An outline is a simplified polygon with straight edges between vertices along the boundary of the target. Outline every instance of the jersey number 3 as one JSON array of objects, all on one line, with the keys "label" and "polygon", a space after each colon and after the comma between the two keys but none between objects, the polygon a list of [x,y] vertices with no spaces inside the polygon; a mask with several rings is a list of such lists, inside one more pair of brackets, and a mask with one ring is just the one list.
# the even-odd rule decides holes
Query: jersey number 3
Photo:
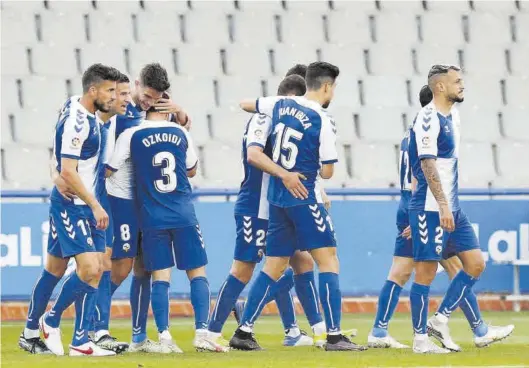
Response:
[{"label": "jersey number 3", "polygon": [[[300,141],[303,137],[303,133],[289,127],[286,127],[284,123],[279,123],[275,128],[276,137],[273,150],[273,161],[279,164],[279,159],[281,159],[281,165],[286,169],[291,169],[295,166],[298,153],[298,146],[290,140]],[[289,155],[281,154],[282,149],[287,150]]]},{"label": "jersey number 3", "polygon": [[161,171],[163,178],[153,182],[157,190],[162,193],[167,193],[171,192],[175,190],[177,186],[177,176],[175,171],[176,167],[176,160],[173,154],[167,151],[163,151],[156,154],[153,158],[153,167],[162,167]]}]

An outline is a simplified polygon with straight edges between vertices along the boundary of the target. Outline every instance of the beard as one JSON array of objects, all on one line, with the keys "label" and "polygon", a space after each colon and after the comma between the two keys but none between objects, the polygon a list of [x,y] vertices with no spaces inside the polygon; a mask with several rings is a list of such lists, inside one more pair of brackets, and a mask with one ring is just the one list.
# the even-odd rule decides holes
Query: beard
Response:
[{"label": "beard", "polygon": [[451,102],[458,103],[462,103],[464,101],[464,97],[460,97],[457,95],[453,96],[452,96],[449,98]]},{"label": "beard", "polygon": [[321,106],[325,109],[327,109],[329,106],[331,102],[330,100],[326,102]]},{"label": "beard", "polygon": [[108,113],[110,110],[110,108],[107,108],[107,106],[99,101],[97,100],[95,100],[94,103],[95,108],[100,111],[104,113]]}]

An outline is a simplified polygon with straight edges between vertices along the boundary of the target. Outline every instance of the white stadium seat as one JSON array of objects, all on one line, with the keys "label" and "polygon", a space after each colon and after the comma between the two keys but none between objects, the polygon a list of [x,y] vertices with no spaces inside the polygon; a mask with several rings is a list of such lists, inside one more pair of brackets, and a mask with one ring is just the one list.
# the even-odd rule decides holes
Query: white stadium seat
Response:
[{"label": "white stadium seat", "polygon": [[520,140],[529,141],[529,107],[524,108],[504,108],[502,111],[502,120],[503,130],[507,138],[515,140]]},{"label": "white stadium seat", "polygon": [[444,45],[428,45],[424,44],[416,48],[417,62],[417,71],[426,78],[427,75],[431,67],[436,64],[443,64],[458,65],[460,64],[460,60],[458,56],[458,50],[456,46]]},{"label": "white stadium seat", "polygon": [[2,114],[7,113],[12,113],[16,111],[20,110],[21,106],[20,107],[18,88],[18,78],[12,77],[2,76],[1,80],[1,84],[2,98],[0,99],[1,105]]},{"label": "white stadium seat", "polygon": [[138,77],[142,68],[147,64],[155,62],[160,64],[165,67],[169,75],[173,75],[176,71],[172,49],[169,47],[164,47],[154,44],[145,44],[132,47],[129,49],[130,67],[130,75],[133,79]]},{"label": "white stadium seat", "polygon": [[516,30],[517,42],[526,46],[529,45],[529,13],[520,13],[516,15]]},{"label": "white stadium seat", "polygon": [[287,0],[285,2],[287,11],[303,11],[318,12],[324,14],[330,11],[330,1],[319,1],[297,0]]},{"label": "white stadium seat", "polygon": [[495,185],[503,187],[513,187],[517,188],[526,187],[529,180],[529,171],[525,169],[525,163],[527,163],[529,159],[529,143],[507,142],[502,142],[497,145],[497,154],[500,171],[500,177],[495,181]]},{"label": "white stadium seat", "polygon": [[176,47],[176,62],[178,73],[179,75],[198,76],[209,76],[213,77],[222,73],[222,65],[221,61],[220,48],[216,48],[209,46],[203,46],[185,45],[183,44]]},{"label": "white stadium seat", "polygon": [[[83,47],[87,41],[87,37],[85,29],[85,19],[83,14],[75,12],[66,13],[60,12],[44,12],[41,14],[42,24],[42,38],[43,42],[64,46],[77,47]],[[64,37],[65,31],[66,29],[68,33],[68,37]]]},{"label": "white stadium seat", "polygon": [[252,0],[244,0],[237,2],[239,3],[239,7],[244,13],[251,12],[271,12],[269,11],[280,13],[284,11],[281,0],[254,1]]},{"label": "white stadium seat", "polygon": [[58,109],[49,106],[47,107],[44,106],[38,109],[26,109],[22,112],[15,113],[15,124],[14,135],[17,143],[45,148],[53,147],[54,131],[58,116]]},{"label": "white stadium seat", "polygon": [[356,134],[355,123],[355,113],[350,107],[346,106],[336,106],[334,102],[332,102],[328,110],[329,114],[332,118],[336,125],[337,133],[337,138],[339,142],[346,143],[350,143],[359,139]]},{"label": "white stadium seat", "polygon": [[361,187],[369,187],[386,188],[397,182],[397,178],[398,169],[397,150],[395,145],[386,143],[374,144],[359,143],[352,145],[353,183]]},{"label": "white stadium seat", "polygon": [[76,59],[76,53],[74,49],[67,46],[38,44],[31,47],[31,60],[34,74],[42,76],[65,77],[73,76],[80,73]]},{"label": "white stadium seat", "polygon": [[176,14],[174,13],[182,14],[190,11],[187,1],[144,1],[144,7],[146,12],[151,12],[171,14]]},{"label": "white stadium seat", "polygon": [[4,47],[2,44],[1,51],[1,68],[2,76],[14,76],[27,75],[29,74],[28,61],[27,48],[23,46],[19,45],[15,45]]},{"label": "white stadium seat", "polygon": [[308,45],[307,46],[299,45],[294,46],[283,44],[278,44],[273,49],[273,64],[275,68],[274,70],[276,75],[283,75],[293,66],[298,63],[305,64],[309,64],[312,62],[317,61],[317,53],[315,47]]},{"label": "white stadium seat", "polygon": [[[135,42],[133,35],[133,23],[131,14],[120,12],[115,13],[111,12],[102,12],[89,14],[89,36],[90,42],[97,45],[101,44],[121,47],[125,47],[129,46]],[[101,3],[117,3],[115,2],[107,2],[105,1]]]},{"label": "white stadium seat", "polygon": [[48,108],[59,110],[66,99],[67,98],[66,83],[65,79],[63,79],[52,77],[27,77],[22,79],[22,99],[24,108],[32,108],[37,109]]},{"label": "white stadium seat", "polygon": [[[140,2],[139,0],[112,1],[101,0],[97,0],[95,4],[98,11],[105,12],[124,13],[128,14],[137,12],[141,11]],[[150,3],[147,0],[146,3]]]},{"label": "white stadium seat", "polygon": [[367,106],[375,107],[379,106],[396,107],[409,107],[405,78],[393,76],[370,76],[363,78],[364,104]]},{"label": "white stadium seat", "polygon": [[4,148],[4,154],[6,166],[5,169],[7,178],[12,188],[23,189],[33,189],[50,188],[52,184],[50,177],[49,163],[50,159],[50,151],[46,148],[41,148],[34,146],[11,145]]},{"label": "white stadium seat", "polygon": [[338,80],[336,86],[332,103],[331,103],[333,107],[346,107],[354,109],[360,106],[358,79],[353,76],[352,77],[345,75],[340,75]]},{"label": "white stadium seat", "polygon": [[306,11],[293,13],[292,11],[287,14],[281,16],[280,18],[282,42],[286,44],[302,44],[319,45],[325,42],[324,27],[324,22],[323,15],[319,12],[310,12]]},{"label": "white stadium seat", "polygon": [[245,112],[238,107],[227,109],[220,109],[213,111],[211,115],[212,119],[212,134],[215,140],[222,143],[241,150],[243,137],[247,123],[252,116],[252,114]]},{"label": "white stadium seat", "polygon": [[529,96],[529,77],[511,77],[506,80],[506,94],[507,104],[511,107],[529,107],[529,99],[526,97]]},{"label": "white stadium seat", "polygon": [[97,63],[102,63],[116,68],[122,72],[126,73],[128,72],[125,59],[125,48],[120,47],[104,45],[86,44],[81,50],[81,70],[86,70],[91,65]]},{"label": "white stadium seat", "polygon": [[[486,45],[486,46],[497,45],[505,46],[512,42],[511,26],[508,16],[504,14],[490,13],[472,13],[469,17],[470,42],[473,44]],[[482,31],[486,29],[486,33]],[[475,3],[480,3],[479,1]]]},{"label": "white stadium seat", "polygon": [[[464,39],[461,15],[455,14],[431,12],[428,12],[421,15],[421,19],[423,42],[426,45],[432,46],[437,45],[446,45],[459,46],[465,43]],[[434,3],[446,3],[444,1],[436,1]],[[447,3],[454,3],[456,2],[448,1]]]},{"label": "white stadium seat", "polygon": [[14,120],[14,115],[7,113],[9,112],[2,107],[2,111],[0,119],[1,129],[0,139],[2,147],[6,147],[8,145],[13,144],[13,136],[12,125],[13,125],[11,120]]},{"label": "white stadium seat", "polygon": [[365,62],[363,54],[363,49],[360,45],[350,44],[345,45],[335,44],[325,44],[320,48],[322,61],[326,61],[338,66],[340,69],[340,76],[338,82],[338,84],[344,75],[358,77],[362,76],[367,74]]},{"label": "white stadium seat", "polygon": [[470,12],[470,5],[469,1],[465,0],[449,1],[445,1],[427,0],[426,5],[428,12],[433,13],[447,13],[448,15],[452,15]]},{"label": "white stadium seat", "polygon": [[[154,44],[158,46],[167,45],[176,45],[182,43],[182,26],[179,14],[175,12],[167,11],[163,12],[157,11],[155,12],[142,12],[137,14],[138,31],[137,32],[140,43],[147,43]],[[172,1],[168,1],[168,3],[173,3]]]},{"label": "white stadium seat", "polygon": [[381,0],[381,10],[388,13],[393,12],[398,12],[415,14],[422,13],[424,10],[423,5],[423,1],[419,0],[409,0],[405,1],[399,0]]},{"label": "white stadium seat", "polygon": [[475,45],[468,47],[464,50],[463,59],[463,64],[462,66],[465,74],[487,77],[488,76],[495,76],[500,77],[508,75],[505,48],[501,47],[494,47],[482,45],[478,46]]},{"label": "white stadium seat", "polygon": [[20,13],[34,13],[46,10],[45,9],[43,0],[38,1],[34,0],[28,1],[9,0],[7,1],[2,1],[2,11],[14,11]]},{"label": "white stadium seat", "polygon": [[234,108],[238,108],[240,101],[247,98],[257,98],[263,95],[260,81],[253,79],[249,82],[246,78],[238,77],[223,77],[218,79],[219,102],[221,107]]},{"label": "white stadium seat", "polygon": [[527,65],[529,65],[529,47],[522,45],[518,45],[515,47],[511,47],[510,52],[511,68],[512,74],[520,76],[526,75],[525,76],[529,75],[529,70],[527,70]]},{"label": "white stadium seat", "polygon": [[333,175],[330,179],[321,181],[324,188],[340,188],[345,186],[351,179],[348,173],[352,171],[351,153],[350,155],[351,145],[347,145],[337,144],[338,162],[334,166],[334,171]]},{"label": "white stadium seat", "polygon": [[464,95],[464,103],[468,108],[476,106],[480,107],[497,108],[502,104],[502,95],[501,91],[500,78],[491,77],[485,78],[475,75],[470,76],[464,76],[464,84],[465,88]]},{"label": "white stadium seat", "polygon": [[[208,187],[231,188],[239,186],[243,177],[241,150],[227,145],[217,143],[215,144],[209,144],[204,147],[204,160],[202,164],[204,165],[203,171],[206,179],[206,186]],[[222,166],[218,164],[222,162]]]},{"label": "white stadium seat", "polygon": [[462,141],[471,142],[498,142],[501,138],[498,112],[499,114],[499,109],[489,108],[485,106],[480,108],[469,104],[465,101],[457,107],[460,113],[461,127],[461,137]]},{"label": "white stadium seat", "polygon": [[183,17],[184,37],[186,43],[190,43],[217,46],[223,46],[230,43],[228,17],[226,14],[207,11],[194,11],[185,14]]},{"label": "white stadium seat", "polygon": [[337,13],[346,12],[361,14],[372,14],[377,11],[376,4],[375,0],[357,1],[352,1],[332,0],[331,5],[332,9]]},{"label": "white stadium seat", "polygon": [[489,13],[496,13],[505,14],[509,15],[517,11],[516,6],[516,1],[512,0],[508,0],[504,1],[500,0],[493,0],[491,1],[473,1],[474,10],[477,12]]},{"label": "white stadium seat", "polygon": [[[411,49],[406,46],[385,46],[378,44],[369,47],[368,53],[369,57],[369,62],[368,64],[371,74],[376,75],[388,75],[405,76],[407,77],[414,74]],[[388,55],[391,55],[391,61],[388,61]]]},{"label": "white stadium seat", "polygon": [[270,56],[269,50],[257,45],[231,44],[226,50],[226,59],[228,75],[237,75],[252,78],[259,77],[263,78],[272,75]]},{"label": "white stadium seat", "polygon": [[385,44],[400,45],[407,47],[416,43],[419,41],[419,33],[417,16],[412,13],[400,12],[396,14],[387,14],[385,13],[377,14],[375,18],[376,30],[375,37],[377,43]]},{"label": "white stadium seat", "polygon": [[340,11],[331,13],[328,18],[329,34],[329,38],[331,43],[353,44],[355,43],[364,45],[369,43],[371,39],[369,16],[363,13],[357,12],[344,12]]},{"label": "white stadium seat", "polygon": [[[53,1],[47,1],[48,5],[47,7],[48,11],[53,12],[74,13],[84,14],[96,11],[96,9],[94,6],[93,1],[59,1],[55,0]],[[96,2],[97,5],[100,2]]]},{"label": "white stadium seat", "polygon": [[192,123],[191,127],[190,132],[195,148],[202,146],[211,142],[212,140],[212,133],[210,125],[210,119],[205,111],[188,109],[188,106],[184,106],[186,112],[190,115]]},{"label": "white stadium seat", "polygon": [[276,16],[274,12],[264,11],[253,11],[249,12],[239,13],[234,16],[234,39],[236,43],[256,45],[263,47],[270,47],[274,45],[278,42],[278,25],[276,21]]},{"label": "white stadium seat", "polygon": [[198,114],[205,114],[211,109],[215,108],[216,101],[213,79],[209,77],[195,77],[179,76],[170,78],[172,98],[180,105],[191,112],[192,117]]},{"label": "white stadium seat", "polygon": [[471,143],[463,142],[460,146],[458,164],[459,172],[458,176],[459,180],[459,184],[461,187],[484,188],[488,187],[491,182],[495,179],[496,175],[494,166],[493,151],[490,143],[481,143],[475,142]]},{"label": "white stadium seat", "polygon": [[190,8],[194,11],[208,12],[219,13],[230,13],[235,11],[235,1],[231,0],[220,1],[216,1],[206,0],[208,1],[200,0],[193,0],[189,2],[190,4]]},{"label": "white stadium seat", "polygon": [[379,107],[377,108],[365,108],[359,111],[359,133],[362,140],[366,142],[387,142],[395,144],[399,144],[404,135],[406,123],[405,120],[405,116],[402,109],[396,108]]},{"label": "white stadium seat", "polygon": [[37,36],[35,14],[28,12],[18,12],[6,10],[2,10],[2,18],[1,27],[2,35],[1,42],[2,48],[19,45],[29,45],[37,42]]}]

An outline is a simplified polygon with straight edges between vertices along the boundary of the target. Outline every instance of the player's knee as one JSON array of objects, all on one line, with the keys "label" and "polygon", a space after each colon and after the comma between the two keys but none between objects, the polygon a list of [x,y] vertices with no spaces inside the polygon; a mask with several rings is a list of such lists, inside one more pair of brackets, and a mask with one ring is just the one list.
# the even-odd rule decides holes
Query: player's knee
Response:
[{"label": "player's knee", "polygon": [[46,271],[58,278],[62,278],[64,275],[66,271],[68,263],[68,260],[63,259],[51,256],[48,255],[48,258],[45,267]]},{"label": "player's knee", "polygon": [[481,257],[480,259],[477,259],[469,264],[465,266],[465,271],[470,275],[476,278],[480,276],[484,271],[486,267],[485,260]]},{"label": "player's knee", "polygon": [[255,265],[256,264],[236,261],[234,261],[230,270],[230,274],[238,280],[243,283],[247,284],[250,280],[253,274],[253,272]]},{"label": "player's knee", "polygon": [[431,285],[436,275],[437,267],[438,262],[417,262],[415,269],[415,282],[422,285]]},{"label": "player's knee", "polygon": [[103,269],[101,263],[98,259],[88,261],[81,263],[83,264],[78,264],[77,272],[82,280],[89,283],[94,280],[98,280],[101,276]]},{"label": "player's knee", "polygon": [[325,247],[327,248],[322,248],[311,251],[311,254],[316,262],[318,266],[319,272],[328,272],[339,273],[339,262],[336,251],[336,247]]},{"label": "player's knee", "polygon": [[186,270],[186,273],[190,282],[192,280],[195,278],[200,277],[206,277],[206,271],[205,266],[201,266],[203,267],[193,268],[195,269]]},{"label": "player's knee", "polygon": [[314,271],[314,261],[311,255],[305,251],[301,252],[296,252],[290,260],[290,264],[293,269],[295,274],[298,275],[308,272]]},{"label": "player's knee", "polygon": [[401,270],[389,272],[391,273],[390,274],[388,278],[389,280],[394,282],[400,286],[403,287],[407,282],[410,278],[413,271],[405,269],[399,269]]},{"label": "player's knee", "polygon": [[289,261],[288,257],[269,257],[265,259],[265,264],[262,271],[274,280],[278,280],[284,273],[288,267]]},{"label": "player's knee", "polygon": [[119,260],[119,261],[112,262],[112,267],[111,276],[112,282],[118,285],[119,285],[127,278],[130,273],[132,269],[132,262],[124,262],[123,260]]}]

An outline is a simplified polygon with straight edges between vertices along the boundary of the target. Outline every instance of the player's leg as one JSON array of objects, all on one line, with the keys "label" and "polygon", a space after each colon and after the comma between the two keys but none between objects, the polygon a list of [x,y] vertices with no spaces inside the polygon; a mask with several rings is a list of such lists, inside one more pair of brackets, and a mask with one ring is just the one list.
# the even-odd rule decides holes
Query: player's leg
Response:
[{"label": "player's leg", "polygon": [[435,277],[439,260],[440,262],[443,245],[447,240],[447,236],[442,231],[440,226],[439,215],[437,212],[427,212],[410,210],[409,216],[412,238],[414,260],[415,262],[415,278],[410,291],[410,299],[412,319],[414,331],[413,351],[416,353],[447,353],[450,351],[439,347],[430,340],[427,333],[427,324],[430,286]]}]

